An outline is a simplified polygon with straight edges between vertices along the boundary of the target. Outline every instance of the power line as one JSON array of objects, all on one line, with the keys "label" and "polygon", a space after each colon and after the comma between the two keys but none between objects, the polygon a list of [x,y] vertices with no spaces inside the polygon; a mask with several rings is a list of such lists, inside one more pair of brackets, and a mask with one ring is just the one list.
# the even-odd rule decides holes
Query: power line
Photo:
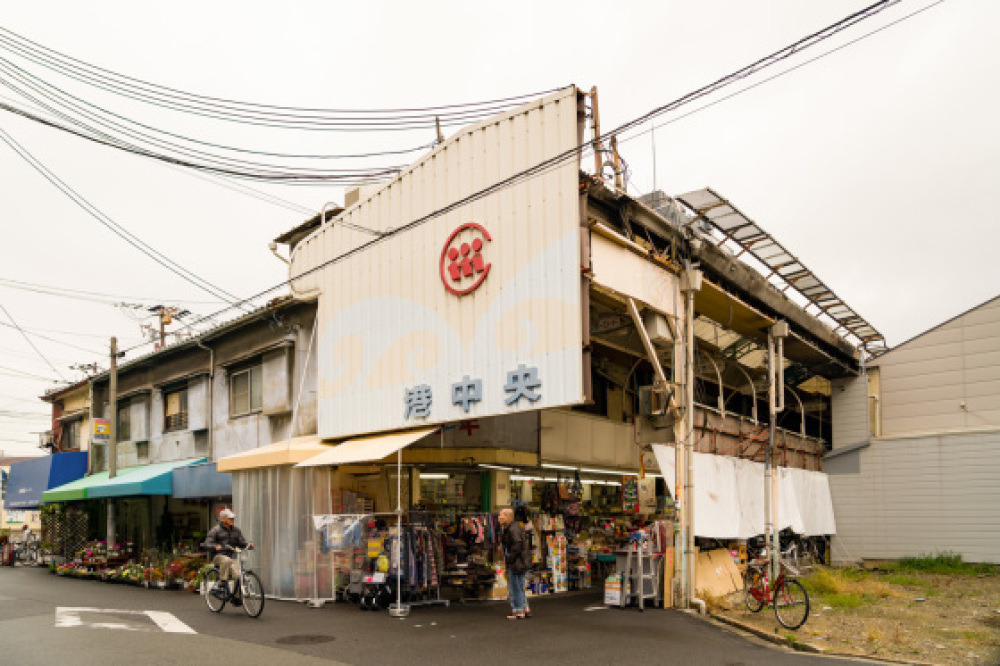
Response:
[{"label": "power line", "polygon": [[35,351],[62,380],[66,381],[65,377],[62,374],[45,356],[15,320],[6,308],[6,307],[0,304],[0,308],[14,326],[21,333],[24,338]]},{"label": "power line", "polygon": [[946,0],[938,0],[934,2],[840,45],[814,57],[792,66],[785,70],[747,86],[739,90],[680,115],[658,124],[654,124],[648,129],[642,130],[619,140],[623,143],[674,123],[759,87],[842,50],[883,31],[895,26],[944,2]]},{"label": "power line", "polygon": [[464,109],[510,103],[516,103],[520,100],[538,97],[556,91],[551,90],[517,95],[482,101],[407,108],[363,109],[348,109],[297,107],[248,102],[196,94],[150,82],[118,73],[67,55],[38,43],[0,26],[0,32],[7,37],[0,36],[0,42],[22,53],[33,52],[51,63],[59,63],[67,71],[82,73],[98,72],[107,80],[114,80],[137,90],[160,94],[167,97],[197,101],[207,106],[214,106],[224,109],[238,107],[303,113],[333,115],[345,113],[376,114],[422,113],[429,116],[446,114],[450,109]]},{"label": "power line", "polygon": [[13,148],[17,154],[92,217],[134,247],[164,267],[200,289],[221,300],[232,303],[239,303],[239,298],[205,280],[147,244],[103,213],[49,170],[17,142],[4,130],[0,129],[0,138]]},{"label": "power line", "polygon": [[181,299],[116,295],[99,292],[90,291],[32,283],[0,277],[0,286],[24,291],[72,299],[115,305],[122,305],[124,301],[140,301],[144,304],[164,303],[162,302],[208,305],[214,305],[225,301],[218,299],[210,301]]},{"label": "power line", "polygon": [[[14,368],[4,366],[0,366],[0,370],[4,371],[4,373],[13,376],[21,376],[24,378],[36,379],[46,381],[57,381],[49,377],[41,376]],[[65,383],[67,380],[60,375],[60,376]],[[57,370],[53,367],[57,374],[59,374]]]},{"label": "power line", "polygon": [[[592,144],[618,135],[715,92],[776,64],[870,17],[899,2],[901,0],[883,0],[840,20],[736,71],[627,122],[593,140],[583,143],[536,164],[452,203],[448,204],[376,238],[344,252],[250,297],[248,301],[256,300],[276,290],[290,285],[295,281],[361,252],[395,235],[418,227],[435,218],[526,180],[539,176],[559,166],[567,160],[576,159]],[[190,328],[226,312],[228,308],[186,324],[185,328]],[[137,345],[123,350],[130,351],[142,345]]]}]

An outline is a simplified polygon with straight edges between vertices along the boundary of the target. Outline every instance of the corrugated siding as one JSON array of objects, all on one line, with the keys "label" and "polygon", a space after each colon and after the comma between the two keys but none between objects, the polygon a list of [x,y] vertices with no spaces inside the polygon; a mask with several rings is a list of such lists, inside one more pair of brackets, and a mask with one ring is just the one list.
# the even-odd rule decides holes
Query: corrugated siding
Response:
[{"label": "corrugated siding", "polygon": [[995,299],[908,342],[878,359],[877,363],[882,373],[881,395],[883,436],[911,433],[1000,426],[1000,299]]},{"label": "corrugated siding", "polygon": [[1000,563],[1000,514],[996,510],[1000,500],[1000,431],[892,440],[877,440],[869,447],[860,451],[861,473],[830,476],[838,533],[834,540],[833,555],[836,560],[889,559],[950,551],[962,554],[967,561]]},{"label": "corrugated siding", "polygon": [[868,382],[865,376],[858,377],[840,378],[831,380],[832,442],[832,446],[834,450],[866,441],[870,438],[868,406]]},{"label": "corrugated siding", "polygon": [[[358,250],[373,237],[344,225],[388,231],[408,224],[579,144],[576,88],[570,88],[458,133],[402,173],[400,177],[297,245],[290,270],[293,276],[323,266],[293,284],[296,293],[319,293],[318,366],[319,435],[333,437],[571,404],[582,402],[582,334],[578,173],[579,159],[572,159],[539,175],[437,216],[420,225]],[[439,271],[441,253],[452,231],[469,221],[483,225],[493,239],[482,250],[491,270],[479,289],[460,298],[446,290]],[[540,401],[505,406],[507,373],[522,364],[538,369]],[[427,384],[433,391],[432,413],[425,419],[405,418],[405,390]],[[451,402],[451,385],[466,376],[483,381],[482,400],[466,411]],[[329,265],[323,265],[351,250],[358,251]]]}]

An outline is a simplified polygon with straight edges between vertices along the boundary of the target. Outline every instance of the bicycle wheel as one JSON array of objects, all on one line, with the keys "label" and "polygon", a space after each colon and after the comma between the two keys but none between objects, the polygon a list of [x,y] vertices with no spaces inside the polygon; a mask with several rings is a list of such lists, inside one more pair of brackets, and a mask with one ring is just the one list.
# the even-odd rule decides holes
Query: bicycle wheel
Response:
[{"label": "bicycle wheel", "polygon": [[761,577],[757,572],[748,568],[743,577],[744,598],[746,606],[751,612],[757,613],[763,608],[764,602],[763,598],[765,594],[761,582]]},{"label": "bicycle wheel", "polygon": [[204,597],[207,605],[210,610],[217,613],[223,609],[227,599],[215,596],[214,592],[218,589],[223,589],[225,583],[219,580],[219,570],[210,570],[205,574],[204,581]]},{"label": "bicycle wheel", "polygon": [[809,612],[809,598],[803,586],[797,580],[785,579],[774,592],[774,608],[777,619],[781,625],[788,629],[796,629],[802,626],[808,618]]},{"label": "bicycle wheel", "polygon": [[248,616],[255,618],[260,616],[263,610],[265,600],[262,585],[260,580],[256,574],[252,572],[245,572],[242,580],[243,590],[243,607]]}]

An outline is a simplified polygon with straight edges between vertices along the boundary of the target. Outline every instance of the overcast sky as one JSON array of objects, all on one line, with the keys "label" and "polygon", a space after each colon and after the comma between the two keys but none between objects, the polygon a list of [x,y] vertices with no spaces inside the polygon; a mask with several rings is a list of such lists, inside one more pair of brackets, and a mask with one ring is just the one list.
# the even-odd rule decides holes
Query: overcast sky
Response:
[{"label": "overcast sky", "polygon": [[[1000,4],[986,0],[948,0],[895,26],[715,106],[624,141],[620,149],[631,168],[630,193],[639,194],[657,188],[674,195],[710,185],[770,232],[895,345],[1000,293],[996,255],[1000,239],[993,198],[1000,175],[997,79],[1000,51],[994,42]],[[5,4],[1,27],[80,60],[157,84],[214,97],[300,107],[363,109],[418,107],[493,99],[573,85],[599,88],[602,128],[611,129],[870,4],[856,1],[552,2],[211,2],[61,2]],[[0,206],[4,235],[0,267],[0,304],[29,334],[41,357],[16,329],[0,325],[0,452],[32,453],[39,431],[48,427],[39,396],[59,378],[80,379],[73,363],[106,362],[107,338],[116,334],[126,348],[139,343],[148,312],[11,288],[10,281],[113,295],[133,304],[178,303],[199,314],[215,312],[221,303],[159,266],[101,225],[0,142]],[[284,201],[277,203],[231,189],[237,185],[96,145],[0,110],[0,127],[87,200],[125,228],[183,266],[234,294],[249,296],[283,280],[285,267],[267,249],[268,241],[344,195],[340,187],[249,184]],[[88,101],[155,128],[257,151],[338,154],[404,149],[428,144],[433,132],[333,133],[241,126],[159,109],[91,89],[22,59],[0,45],[0,58]],[[727,95],[933,3],[907,0],[763,75],[727,90]],[[338,168],[409,163],[421,153],[336,163]],[[0,86],[0,101],[38,110],[18,93]]]}]

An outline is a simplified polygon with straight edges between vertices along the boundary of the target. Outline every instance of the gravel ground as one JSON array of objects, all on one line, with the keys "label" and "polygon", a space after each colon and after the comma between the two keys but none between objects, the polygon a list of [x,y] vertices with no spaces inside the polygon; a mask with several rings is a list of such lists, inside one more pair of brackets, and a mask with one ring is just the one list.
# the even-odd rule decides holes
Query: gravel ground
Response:
[{"label": "gravel ground", "polygon": [[744,606],[742,592],[717,601],[716,613],[767,632],[836,652],[903,661],[953,665],[1000,665],[1000,575],[972,575],[896,574],[873,572],[865,580],[856,582],[856,594],[811,592],[811,615],[804,626],[794,632],[780,627],[770,606],[758,613],[752,613]]}]

